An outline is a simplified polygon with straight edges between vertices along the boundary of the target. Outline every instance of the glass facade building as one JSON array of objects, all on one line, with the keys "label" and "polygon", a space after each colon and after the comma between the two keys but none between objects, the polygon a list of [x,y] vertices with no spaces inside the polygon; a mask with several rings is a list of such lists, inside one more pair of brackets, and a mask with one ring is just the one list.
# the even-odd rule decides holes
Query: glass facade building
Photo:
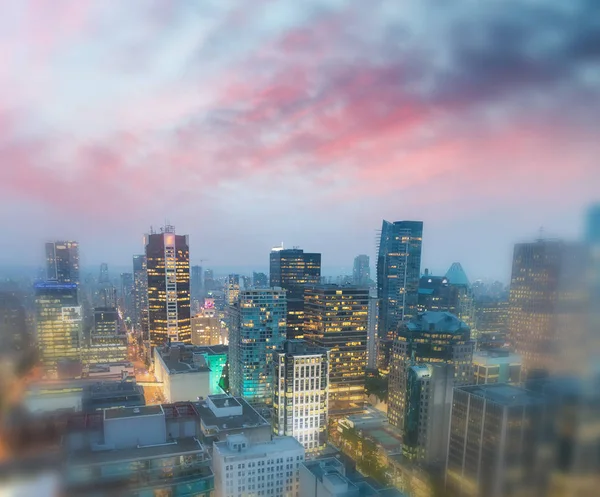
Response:
[{"label": "glass facade building", "polygon": [[134,322],[137,328],[140,332],[144,340],[148,340],[148,281],[146,259],[146,255],[133,255],[134,299]]},{"label": "glass facade building", "polygon": [[457,386],[473,382],[472,363],[474,343],[471,339],[469,327],[455,316],[446,312],[425,312],[402,325],[394,342],[390,361],[388,418],[391,424],[402,429],[404,425],[404,416],[406,411],[407,367],[414,363],[448,364],[454,367],[454,381]]},{"label": "glass facade building", "polygon": [[34,285],[35,299],[35,320],[37,340],[40,356],[40,360],[45,370],[51,373],[56,373],[58,361],[65,359],[80,360],[81,356],[82,334],[82,311],[79,303],[77,283],[42,282]]},{"label": "glass facade building", "polygon": [[383,221],[378,250],[377,269],[377,287],[380,303],[378,333],[380,338],[392,338],[401,322],[405,319],[409,319],[417,314],[419,280],[420,276],[423,226],[422,221],[401,221],[393,222]]},{"label": "glass facade building", "polygon": [[178,342],[191,343],[190,298],[190,277],[189,244],[187,235],[176,235],[173,227],[166,227],[162,233],[146,235],[146,253],[150,342],[151,346],[162,345],[170,340]]},{"label": "glass facade building", "polygon": [[363,411],[365,398],[365,372],[367,361],[367,346],[369,295],[369,289],[353,286],[318,285],[305,288],[305,340],[310,344],[330,349],[329,412],[329,416],[341,416]]},{"label": "glass facade building", "polygon": [[46,256],[47,280],[56,281],[63,283],[80,283],[79,243],[72,241],[46,242]]},{"label": "glass facade building", "polygon": [[361,254],[354,258],[353,275],[353,281],[355,285],[360,286],[368,286],[370,283],[370,259],[368,255]]},{"label": "glass facade building", "polygon": [[285,289],[254,289],[240,291],[239,299],[232,308],[232,325],[229,336],[229,379],[231,392],[237,396],[242,396],[251,403],[262,403],[271,404],[273,393],[273,354],[282,344],[286,337],[286,318],[287,310]]}]

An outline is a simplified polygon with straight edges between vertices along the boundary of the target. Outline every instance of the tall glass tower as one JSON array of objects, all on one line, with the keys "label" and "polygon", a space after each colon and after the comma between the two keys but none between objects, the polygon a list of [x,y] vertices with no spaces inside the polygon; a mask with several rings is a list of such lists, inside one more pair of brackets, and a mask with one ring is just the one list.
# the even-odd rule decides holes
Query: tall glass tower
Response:
[{"label": "tall glass tower", "polygon": [[384,220],[379,243],[377,265],[377,289],[380,302],[378,333],[380,338],[392,338],[396,332],[399,325],[402,321],[414,317],[417,313],[419,280],[420,276],[423,226],[423,221],[405,221],[389,222]]},{"label": "tall glass tower", "polygon": [[189,243],[187,235],[176,235],[174,227],[166,226],[161,233],[151,233],[145,238],[147,274],[149,319],[149,332],[151,346],[162,345],[169,340],[187,343],[191,343],[190,298],[190,278]]},{"label": "tall glass tower", "polygon": [[79,283],[80,279],[79,244],[74,241],[56,241],[56,242],[46,242],[46,256],[47,280],[63,283]]},{"label": "tall glass tower", "polygon": [[286,318],[287,310],[285,290],[280,289],[254,289],[240,291],[239,298],[232,307],[232,324],[229,337],[230,356],[229,360],[230,374],[230,387],[233,394],[237,396],[242,396],[251,403],[262,403],[271,404],[273,395],[273,354],[283,343],[286,338]]}]

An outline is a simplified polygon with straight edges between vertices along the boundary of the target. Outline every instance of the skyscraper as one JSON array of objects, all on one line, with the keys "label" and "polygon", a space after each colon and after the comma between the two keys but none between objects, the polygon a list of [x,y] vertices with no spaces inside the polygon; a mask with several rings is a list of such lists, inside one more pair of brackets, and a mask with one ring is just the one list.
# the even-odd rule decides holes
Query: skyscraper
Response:
[{"label": "skyscraper", "polygon": [[269,281],[268,277],[265,273],[259,272],[254,272],[253,275],[253,286],[256,288],[264,288],[269,286]]},{"label": "skyscraper", "polygon": [[274,400],[273,430],[276,435],[293,436],[303,445],[307,454],[316,454],[325,447],[326,439],[328,404],[329,352],[326,348],[312,346],[301,340],[289,340],[284,343],[282,348],[275,353],[274,366]]},{"label": "skyscraper", "polygon": [[79,242],[69,241],[46,242],[46,257],[47,279],[51,281],[56,281],[62,283],[80,283]]},{"label": "skyscraper", "polygon": [[292,249],[274,248],[270,254],[270,287],[280,287],[287,290],[287,339],[299,339],[303,337],[304,309],[304,299],[303,290],[304,286],[319,284],[321,273],[321,253],[306,253],[301,249],[296,248]]},{"label": "skyscraper", "polygon": [[341,287],[336,285],[316,285],[305,288],[305,340],[310,344],[330,349],[329,416],[339,416],[363,411],[364,405],[365,370],[367,359],[367,340],[369,293],[367,288],[348,286]]},{"label": "skyscraper", "polygon": [[584,282],[587,275],[589,253],[584,246],[555,240],[538,240],[532,243],[522,243],[515,245],[514,251],[509,301],[509,338],[515,352],[522,357],[522,367],[525,374],[537,369],[553,372],[580,372],[587,365],[586,356],[591,351],[586,349],[589,337],[587,333],[587,296]]},{"label": "skyscraper", "polygon": [[120,302],[124,311],[125,317],[132,319],[135,313],[134,306],[134,281],[132,273],[121,273],[120,278],[121,285],[120,292]]},{"label": "skyscraper", "polygon": [[469,327],[455,316],[446,312],[425,312],[406,322],[400,328],[398,334],[394,341],[390,363],[388,417],[391,424],[400,428],[404,427],[404,417],[406,412],[407,378],[408,366],[417,363],[448,364],[454,367],[454,381],[456,385],[468,384],[472,382],[472,360],[474,344],[471,339]]},{"label": "skyscraper", "polygon": [[368,255],[361,254],[354,258],[353,277],[353,281],[355,285],[360,286],[368,286],[370,281],[370,259]]},{"label": "skyscraper", "polygon": [[203,277],[202,279],[203,274],[203,270],[202,266],[196,265],[191,267],[191,295],[192,299],[200,299],[202,295],[203,285],[202,286]]},{"label": "skyscraper", "polygon": [[237,274],[229,274],[226,280],[225,293],[226,291],[226,304],[231,307],[237,300],[239,296],[240,290],[240,276]]},{"label": "skyscraper", "polygon": [[134,306],[135,310],[134,317],[134,321],[136,328],[141,334],[143,340],[148,340],[148,284],[146,260],[146,255],[133,255],[134,299]]},{"label": "skyscraper", "polygon": [[251,403],[272,403],[273,389],[273,354],[282,344],[286,336],[286,304],[285,291],[281,289],[255,289],[241,291],[238,299],[232,307],[232,324],[229,336],[230,358],[229,366],[230,386],[232,393],[237,396],[242,396]]},{"label": "skyscraper", "polygon": [[58,362],[63,359],[79,360],[81,356],[82,334],[82,315],[78,297],[77,283],[61,283],[52,281],[37,283],[34,288],[35,292],[35,319],[37,340],[41,362],[45,370],[52,374],[56,373]]},{"label": "skyscraper", "polygon": [[150,344],[153,346],[165,344],[168,340],[191,343],[190,302],[190,281],[189,244],[187,235],[176,235],[174,227],[167,225],[161,233],[152,233],[146,236],[146,255],[148,287],[149,324]]},{"label": "skyscraper", "polygon": [[392,223],[384,220],[379,243],[377,265],[377,283],[378,297],[380,301],[378,334],[382,338],[392,338],[402,320],[413,318],[417,312],[419,279],[420,275],[423,226],[422,221],[399,221]]}]

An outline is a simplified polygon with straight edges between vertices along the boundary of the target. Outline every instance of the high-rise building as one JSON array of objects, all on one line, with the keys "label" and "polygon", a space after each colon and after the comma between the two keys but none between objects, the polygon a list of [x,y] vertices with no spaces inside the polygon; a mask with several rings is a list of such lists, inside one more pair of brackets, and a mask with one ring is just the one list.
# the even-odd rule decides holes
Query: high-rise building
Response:
[{"label": "high-rise building", "polygon": [[329,416],[340,416],[362,411],[364,407],[365,383],[365,372],[367,361],[367,340],[369,293],[368,288],[351,286],[342,287],[335,285],[317,285],[305,288],[305,340],[312,345],[328,348],[330,352]]},{"label": "high-rise building", "polygon": [[262,403],[271,404],[273,393],[273,354],[282,344],[286,336],[286,304],[285,291],[281,289],[254,289],[241,291],[237,302],[232,307],[232,324],[229,335],[230,358],[229,367],[229,378],[231,392],[235,395],[245,397],[250,403]]},{"label": "high-rise building", "polygon": [[368,322],[367,345],[367,368],[373,370],[377,368],[377,348],[378,342],[377,329],[378,321],[379,301],[375,295],[369,295]]},{"label": "high-rise building", "polygon": [[361,254],[354,258],[353,277],[353,283],[358,286],[368,286],[370,282],[370,259],[368,255]]},{"label": "high-rise building", "polygon": [[133,255],[134,299],[134,307],[135,309],[134,322],[144,340],[148,340],[148,282],[146,260],[146,255]]},{"label": "high-rise building", "polygon": [[304,309],[304,299],[303,290],[304,286],[319,284],[321,275],[321,253],[306,253],[301,249],[296,248],[292,249],[274,248],[270,254],[270,287],[280,287],[287,290],[287,339],[303,339]]},{"label": "high-rise building", "polygon": [[269,286],[269,281],[268,277],[265,273],[259,272],[254,272],[253,275],[253,286],[256,288],[264,288]]},{"label": "high-rise building", "polygon": [[168,340],[186,343],[191,343],[190,302],[190,282],[189,243],[187,235],[176,235],[174,227],[167,225],[161,233],[151,233],[145,237],[148,289],[149,323],[150,344],[153,346],[165,344]]},{"label": "high-rise building", "polygon": [[328,390],[329,370],[329,351],[325,348],[312,346],[301,340],[289,340],[284,343],[282,348],[275,353],[274,366],[273,432],[277,435],[293,436],[303,445],[307,454],[317,454],[325,447],[327,439]]},{"label": "high-rise building", "polygon": [[191,291],[191,295],[192,299],[200,299],[202,295],[203,291],[203,270],[202,266],[195,265],[191,267],[191,286],[190,284]]},{"label": "high-rise building", "polygon": [[52,374],[56,373],[59,360],[80,360],[82,341],[82,315],[78,297],[78,288],[76,283],[61,283],[53,281],[37,283],[34,288],[35,292],[35,302],[36,334],[41,363],[46,371]]},{"label": "high-rise building", "polygon": [[407,379],[407,366],[416,363],[447,364],[454,366],[454,381],[456,385],[468,384],[472,382],[472,360],[474,343],[471,339],[469,327],[455,316],[446,312],[425,312],[406,322],[401,326],[393,345],[388,389],[389,395],[388,417],[391,424],[402,429],[404,425],[404,418],[406,411]]},{"label": "high-rise building", "polygon": [[582,245],[550,240],[539,240],[532,243],[522,243],[515,245],[512,270],[509,304],[509,337],[515,352],[522,357],[523,372],[526,374],[533,370],[546,370],[552,372],[571,372],[584,373],[587,365],[588,344],[587,327],[587,290],[583,283],[587,275],[589,251]]},{"label": "high-rise building", "polygon": [[97,364],[106,364],[126,361],[128,355],[126,334],[120,332],[119,314],[117,308],[113,307],[99,307],[94,309],[94,327],[89,338],[89,344],[82,351],[82,359],[83,363],[88,365]]},{"label": "high-rise building", "polygon": [[448,430],[452,406],[452,393],[454,385],[454,373],[453,366],[445,363],[422,363],[407,366],[406,372],[406,392],[404,422],[402,429],[403,455],[407,460],[423,462],[430,465],[444,463],[446,458],[448,434]]},{"label": "high-rise building", "polygon": [[403,320],[413,318],[417,313],[419,280],[420,276],[423,223],[419,221],[401,221],[393,222],[383,221],[381,235],[379,243],[377,265],[377,283],[378,297],[380,301],[378,334],[382,338],[392,338]]},{"label": "high-rise building", "polygon": [[274,437],[271,441],[252,443],[244,434],[228,435],[225,441],[213,443],[213,464],[216,496],[239,497],[253,496],[294,497],[298,495],[299,489],[299,469],[304,459],[304,450],[301,444],[292,437]]},{"label": "high-rise building", "polygon": [[474,373],[473,384],[505,383],[520,384],[522,380],[521,375],[521,357],[510,352],[506,349],[498,349],[479,351],[473,355],[473,367]]},{"label": "high-rise building", "polygon": [[543,495],[538,493],[522,493],[529,490],[528,486],[537,483],[535,474],[540,468],[536,452],[539,448],[540,426],[538,420],[542,419],[543,403],[538,395],[515,386],[503,384],[489,384],[454,388],[446,473],[446,494],[453,497],[502,497],[510,495]]},{"label": "high-rise building", "polygon": [[213,270],[207,268],[204,272],[204,289],[206,292],[210,292],[216,290],[216,286],[214,278],[214,274]]},{"label": "high-rise building", "polygon": [[134,314],[134,284],[133,273],[121,273],[120,278],[121,285],[120,290],[120,304],[124,311],[125,317],[132,318]]},{"label": "high-rise building", "polygon": [[237,274],[231,274],[227,276],[225,288],[227,305],[232,306],[236,302],[239,297],[240,289],[240,276]]},{"label": "high-rise building", "polygon": [[47,279],[51,281],[56,281],[62,283],[80,283],[79,243],[72,241],[46,242],[46,257]]},{"label": "high-rise building", "polygon": [[191,318],[192,336],[191,342],[195,345],[204,346],[219,345],[221,342],[221,326],[220,321],[216,316],[214,310],[209,309],[205,310],[203,309],[201,313]]}]

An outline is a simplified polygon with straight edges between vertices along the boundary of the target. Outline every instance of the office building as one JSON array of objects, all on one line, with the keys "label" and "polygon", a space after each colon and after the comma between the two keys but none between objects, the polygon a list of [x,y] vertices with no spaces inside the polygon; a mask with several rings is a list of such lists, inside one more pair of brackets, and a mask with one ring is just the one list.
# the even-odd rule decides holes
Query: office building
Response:
[{"label": "office building", "polygon": [[214,278],[214,274],[213,270],[207,268],[204,272],[204,288],[205,292],[211,292],[215,290],[216,290],[216,284]]},{"label": "office building", "polygon": [[230,390],[235,396],[242,396],[252,403],[264,403],[271,404],[273,393],[273,354],[282,344],[286,337],[286,319],[287,309],[284,289],[272,289],[254,289],[241,291],[238,302],[232,307],[233,322],[229,337],[229,350],[230,354],[229,371]]},{"label": "office building", "polygon": [[167,403],[193,401],[199,398],[204,398],[211,394],[211,372],[204,355],[204,351],[197,350],[195,346],[179,343],[171,343],[170,345],[154,348],[154,354],[155,376],[158,382],[162,383],[162,393]]},{"label": "office building", "polygon": [[192,334],[192,345],[205,346],[218,345],[222,343],[221,330],[221,322],[216,316],[214,310],[207,310],[203,309],[200,314],[191,318]]},{"label": "office building", "polygon": [[99,414],[75,417],[68,421],[68,432],[64,436],[66,495],[82,496],[95,495],[192,495],[200,497],[210,497],[214,489],[214,477],[210,467],[211,461],[208,450],[198,441],[194,416],[188,415],[193,409],[192,405],[165,406],[153,405],[104,410]]},{"label": "office building", "polygon": [[76,283],[42,282],[34,285],[35,297],[35,317],[36,335],[39,351],[40,361],[47,373],[56,374],[59,360],[72,360],[79,361],[81,357],[82,337],[82,315],[78,297],[78,288]]},{"label": "office building", "polygon": [[455,387],[451,418],[446,475],[446,494],[453,497],[501,497],[509,495],[540,495],[536,493],[526,493],[530,486],[537,483],[536,473],[540,468],[536,452],[539,448],[540,434],[540,424],[536,420],[542,419],[543,403],[539,395],[515,386],[503,384],[490,384],[486,385]]},{"label": "office building", "polygon": [[141,334],[144,340],[149,340],[148,329],[148,284],[146,260],[145,255],[133,255],[134,299],[134,309],[135,307],[134,321],[136,328]]},{"label": "office building", "polygon": [[271,424],[252,407],[247,401],[240,397],[235,397],[225,394],[211,395],[196,404],[196,409],[199,413],[201,434],[203,442],[209,446],[218,441],[225,441],[229,435],[243,434],[252,443],[258,443],[270,441],[272,437],[272,431]]},{"label": "office building", "polygon": [[299,468],[304,459],[304,450],[301,444],[292,437],[274,437],[271,441],[259,443],[253,443],[242,434],[228,436],[225,441],[213,443],[213,466],[215,478],[215,495],[227,497],[256,497],[261,495],[283,497],[294,497],[298,495],[299,489]]},{"label": "office building", "polygon": [[231,306],[236,302],[239,297],[240,289],[240,276],[237,274],[231,274],[227,276],[225,288],[226,296],[226,305]]},{"label": "office building", "polygon": [[407,366],[417,363],[446,364],[453,366],[455,385],[471,384],[472,380],[472,362],[474,343],[471,339],[469,327],[455,316],[446,312],[425,312],[406,322],[401,326],[392,348],[391,365],[388,390],[389,394],[388,416],[391,424],[399,428],[404,427],[405,422],[407,387]]},{"label": "office building", "polygon": [[46,276],[47,280],[54,281],[61,283],[72,283],[79,284],[80,278],[79,243],[72,241],[46,242]]},{"label": "office building", "polygon": [[401,221],[393,222],[383,221],[378,250],[377,269],[377,289],[380,302],[378,332],[380,338],[392,338],[402,321],[414,317],[417,313],[419,280],[421,267],[421,257],[423,226],[422,221]]},{"label": "office building", "polygon": [[590,353],[587,316],[588,295],[584,284],[589,266],[589,251],[582,245],[549,240],[539,240],[532,243],[522,243],[515,245],[512,270],[509,304],[509,336],[514,351],[521,356],[524,374],[534,370],[544,370],[553,372],[587,374]]},{"label": "office building", "polygon": [[377,368],[377,350],[378,342],[377,327],[378,323],[379,301],[375,295],[369,295],[368,314],[368,322],[367,345],[367,369],[373,370]]},{"label": "office building", "polygon": [[520,384],[522,380],[521,373],[522,362],[520,357],[506,349],[494,349],[496,350],[477,351],[473,356],[474,384],[508,383],[515,384]]},{"label": "office building", "polygon": [[504,334],[508,333],[509,321],[509,300],[501,300],[489,297],[482,297],[476,301],[475,307],[476,311],[476,319],[478,335],[491,334]]},{"label": "office building", "polygon": [[274,367],[273,431],[278,436],[293,436],[302,444],[308,456],[317,454],[325,448],[327,437],[328,391],[329,369],[329,353],[326,348],[311,346],[304,341],[290,340],[284,343],[282,349],[275,352]]},{"label": "office building", "polygon": [[198,300],[202,297],[203,293],[203,270],[202,266],[196,265],[191,267],[191,277],[190,286],[191,296],[193,300]]},{"label": "office building", "polygon": [[329,411],[329,416],[340,416],[362,411],[364,407],[365,372],[367,361],[367,340],[369,293],[367,288],[348,286],[342,287],[335,285],[317,285],[305,288],[305,340],[312,345],[324,347],[330,350]]},{"label": "office building", "polygon": [[426,364],[422,363],[407,366],[406,373],[406,388],[404,422],[402,429],[403,453],[406,460],[417,461],[432,465],[445,463],[446,456],[449,424],[452,406],[452,392],[454,385],[454,370],[452,365],[443,363],[439,364],[432,363]]},{"label": "office building", "polygon": [[471,284],[461,264],[455,261],[450,267],[445,276],[457,296],[456,309],[454,313],[457,317],[468,325],[471,330],[472,337],[477,337],[477,332],[475,318],[475,299]]},{"label": "office building", "polygon": [[151,233],[145,237],[148,290],[149,322],[150,343],[152,347],[165,344],[169,340],[178,342],[191,343],[190,300],[190,281],[189,244],[187,235],[176,235],[174,227],[166,226],[161,233]]},{"label": "office building", "polygon": [[18,293],[7,290],[0,290],[0,354],[3,361],[17,360],[24,355],[30,352],[32,347],[35,345],[28,321],[28,317],[25,306],[25,298]]},{"label": "office building", "polygon": [[268,276],[264,273],[260,272],[254,272],[253,275],[253,287],[256,288],[265,288],[269,286],[269,280]]},{"label": "office building", "polygon": [[292,249],[274,248],[270,255],[270,287],[283,287],[287,292],[287,339],[302,339],[304,333],[303,329],[304,321],[304,303],[303,288],[307,285],[319,284],[321,275],[321,253],[306,253],[301,249]]},{"label": "office building", "polygon": [[370,276],[370,259],[368,255],[361,254],[354,258],[353,275],[353,284],[357,286],[369,286],[371,281]]},{"label": "office building", "polygon": [[127,337],[125,333],[121,331],[118,310],[113,307],[102,307],[94,309],[94,326],[90,335],[88,344],[82,350],[82,363],[87,365],[117,363],[126,361],[128,356],[127,341]]},{"label": "office building", "polygon": [[120,291],[119,306],[123,309],[125,318],[132,319],[135,313],[134,306],[134,284],[133,273],[121,273],[120,278]]}]

